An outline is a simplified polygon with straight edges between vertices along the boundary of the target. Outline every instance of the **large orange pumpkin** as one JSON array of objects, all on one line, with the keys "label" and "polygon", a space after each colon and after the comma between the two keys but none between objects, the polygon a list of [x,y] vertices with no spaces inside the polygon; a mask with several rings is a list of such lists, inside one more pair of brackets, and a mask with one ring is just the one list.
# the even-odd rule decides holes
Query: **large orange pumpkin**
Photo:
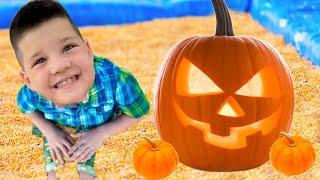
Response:
[{"label": "large orange pumpkin", "polygon": [[270,160],[273,167],[277,170],[287,175],[296,175],[304,172],[311,168],[314,163],[315,159],[315,151],[310,142],[306,140],[299,136],[292,136],[286,133],[280,132],[285,136],[276,140],[270,149]]},{"label": "large orange pumpkin", "polygon": [[293,111],[293,87],[289,70],[281,55],[269,44],[252,37],[235,36],[232,29],[232,25],[228,10],[223,0],[212,0],[216,13],[217,27],[215,36],[199,36],[187,38],[173,46],[165,57],[155,85],[155,118],[158,131],[163,139],[173,145],[178,153],[181,162],[193,168],[214,171],[224,171],[243,170],[253,168],[265,163],[268,159],[268,153],[271,145],[278,137],[280,131],[287,131],[291,123]]}]

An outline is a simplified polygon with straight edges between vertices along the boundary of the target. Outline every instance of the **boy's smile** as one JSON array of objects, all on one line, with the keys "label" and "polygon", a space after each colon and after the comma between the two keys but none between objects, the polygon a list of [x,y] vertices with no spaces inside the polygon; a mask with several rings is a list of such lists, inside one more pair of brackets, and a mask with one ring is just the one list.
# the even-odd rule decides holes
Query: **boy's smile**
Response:
[{"label": "boy's smile", "polygon": [[83,41],[76,33],[67,19],[63,18],[54,18],[25,33],[19,43],[19,48],[22,53],[22,55],[24,70],[21,71],[21,75],[24,81],[29,88],[37,92],[44,97],[50,100],[55,104],[61,106],[80,103],[86,96],[94,81],[95,75],[93,64],[93,54],[87,41]]}]

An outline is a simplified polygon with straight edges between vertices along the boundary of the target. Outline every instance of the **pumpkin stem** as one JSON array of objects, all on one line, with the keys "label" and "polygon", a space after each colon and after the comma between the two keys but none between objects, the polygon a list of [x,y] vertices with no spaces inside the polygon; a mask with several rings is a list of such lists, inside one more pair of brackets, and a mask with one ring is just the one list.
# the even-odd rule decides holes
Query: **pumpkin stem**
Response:
[{"label": "pumpkin stem", "polygon": [[154,151],[158,151],[159,150],[156,144],[149,139],[150,138],[144,137],[144,139],[148,141],[152,146],[152,149],[150,150]]},{"label": "pumpkin stem", "polygon": [[221,36],[225,35],[230,36],[234,36],[232,25],[232,22],[230,16],[225,0],[212,0],[212,4],[213,4],[216,16],[216,21],[217,23],[216,28],[216,32],[215,36]]},{"label": "pumpkin stem", "polygon": [[292,137],[293,136],[285,132],[280,132],[283,136],[284,134],[284,136],[289,142],[290,143],[289,146],[292,147],[296,146],[296,145]]}]

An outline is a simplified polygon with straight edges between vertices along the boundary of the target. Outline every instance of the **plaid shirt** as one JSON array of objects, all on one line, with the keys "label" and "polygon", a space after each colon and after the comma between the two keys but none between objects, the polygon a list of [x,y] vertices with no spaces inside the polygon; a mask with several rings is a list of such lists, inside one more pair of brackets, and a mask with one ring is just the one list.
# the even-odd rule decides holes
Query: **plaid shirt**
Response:
[{"label": "plaid shirt", "polygon": [[60,108],[42,96],[30,89],[25,84],[19,91],[17,98],[18,109],[23,113],[31,113],[35,111],[39,111],[43,113],[44,117],[47,119],[66,126],[78,129],[89,129],[100,125],[116,117],[119,112],[134,118],[139,118],[148,112],[150,108],[149,103],[147,99],[133,75],[129,72],[117,66],[105,58],[94,56],[94,68],[96,73],[94,83],[90,89],[85,100],[78,104],[70,105]]}]

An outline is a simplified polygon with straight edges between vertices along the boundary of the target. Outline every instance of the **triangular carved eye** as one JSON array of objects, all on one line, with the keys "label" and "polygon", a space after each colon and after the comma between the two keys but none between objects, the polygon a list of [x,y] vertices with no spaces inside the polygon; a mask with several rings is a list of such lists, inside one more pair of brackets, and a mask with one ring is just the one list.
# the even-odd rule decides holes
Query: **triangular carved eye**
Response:
[{"label": "triangular carved eye", "polygon": [[223,90],[219,87],[204,73],[197,67],[191,63],[188,59],[184,58],[181,61],[177,71],[176,78],[176,91],[178,95],[189,96],[197,96],[207,94],[218,94],[223,93]]},{"label": "triangular carved eye", "polygon": [[190,68],[188,80],[188,89],[189,93],[194,94],[221,93],[224,91],[214,83],[208,76],[195,66],[192,64],[191,63]]},{"label": "triangular carved eye", "polygon": [[267,67],[261,70],[256,74],[246,83],[235,93],[238,95],[248,96],[257,97],[269,97],[278,98],[280,95],[280,91],[277,76],[276,78],[276,73],[273,71],[271,67]]}]

